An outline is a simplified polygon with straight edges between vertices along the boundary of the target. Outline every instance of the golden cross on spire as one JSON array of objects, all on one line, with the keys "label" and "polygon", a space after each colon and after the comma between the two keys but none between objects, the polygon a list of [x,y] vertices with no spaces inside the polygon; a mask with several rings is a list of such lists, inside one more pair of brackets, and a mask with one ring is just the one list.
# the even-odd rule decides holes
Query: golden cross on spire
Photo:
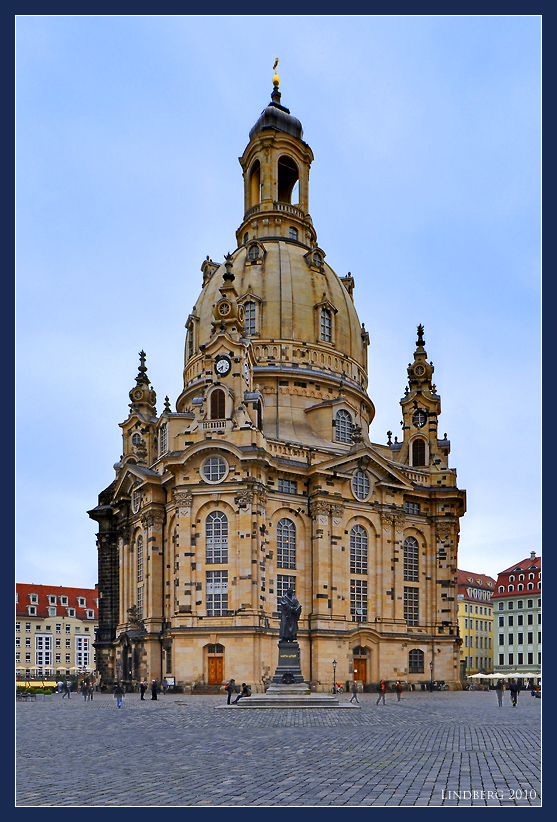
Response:
[{"label": "golden cross on spire", "polygon": [[275,72],[274,76],[272,81],[274,86],[278,88],[280,82],[280,78],[276,72],[276,68],[277,68],[279,62],[279,58],[276,58],[274,64],[273,69]]}]

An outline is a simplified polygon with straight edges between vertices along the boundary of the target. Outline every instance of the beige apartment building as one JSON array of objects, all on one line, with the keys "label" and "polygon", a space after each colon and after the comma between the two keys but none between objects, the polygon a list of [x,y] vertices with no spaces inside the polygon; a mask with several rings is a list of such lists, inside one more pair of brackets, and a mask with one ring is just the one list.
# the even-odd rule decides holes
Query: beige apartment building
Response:
[{"label": "beige apartment building", "polygon": [[492,598],[495,592],[496,581],[488,576],[458,569],[458,615],[459,631],[462,642],[460,662],[461,668],[461,680],[475,673],[492,673],[495,662],[494,627],[493,605]]},{"label": "beige apartment building", "polygon": [[[185,311],[186,333],[182,391],[172,408],[168,396],[158,412],[143,350],[122,431],[122,450],[113,479],[88,514],[98,523],[99,593],[98,667],[105,685],[121,677],[130,683],[165,676],[178,687],[219,686],[231,676],[261,691],[276,668],[279,621],[276,600],[291,586],[302,606],[298,634],[303,674],[316,690],[329,690],[333,681],[361,680],[367,688],[380,679],[421,683],[435,679],[458,685],[460,654],[456,602],[459,519],[465,512],[465,492],[457,487],[456,470],[449,466],[450,441],[438,432],[441,400],[426,351],[423,326],[419,326],[409,365],[400,363],[401,409],[393,408],[393,426],[403,420],[400,439],[387,432],[386,443],[369,439],[375,410],[368,388],[367,353],[369,336],[354,303],[358,278],[349,272],[338,276],[329,265],[309,213],[309,174],[314,155],[304,139],[301,123],[284,107],[275,75],[271,101],[254,124],[240,162],[245,188],[235,250],[220,262],[204,259],[198,297]],[[397,316],[400,329],[417,327],[406,302]],[[150,319],[164,323],[164,308],[155,302]],[[361,273],[361,288],[373,289],[367,270]]]},{"label": "beige apartment building", "polygon": [[98,592],[96,588],[91,589],[16,583],[16,624],[15,628],[16,658],[16,681],[51,679],[74,677],[95,671],[95,654],[93,646],[98,616]]}]

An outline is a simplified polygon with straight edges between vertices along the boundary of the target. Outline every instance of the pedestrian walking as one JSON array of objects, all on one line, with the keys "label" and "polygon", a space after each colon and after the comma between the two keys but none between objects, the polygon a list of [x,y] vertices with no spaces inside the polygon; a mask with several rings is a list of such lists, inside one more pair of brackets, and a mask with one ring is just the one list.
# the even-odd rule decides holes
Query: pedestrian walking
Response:
[{"label": "pedestrian walking", "polygon": [[351,697],[349,701],[352,702],[354,701],[359,704],[359,701],[357,695],[357,686],[356,681],[353,681],[351,687],[352,696]]},{"label": "pedestrian walking", "polygon": [[498,679],[496,686],[496,691],[498,702],[498,707],[503,707],[503,700],[505,689],[505,683],[503,679]]},{"label": "pedestrian walking", "polygon": [[140,694],[140,700],[144,701],[144,696],[147,689],[147,685],[145,681],[143,679],[140,683],[140,688],[139,686]]},{"label": "pedestrian walking", "polygon": [[92,682],[91,681],[88,685],[88,696],[89,700],[93,701],[94,690],[94,686]]},{"label": "pedestrian walking", "polygon": [[63,687],[63,683],[60,679],[57,683],[57,692],[61,694],[62,692]]},{"label": "pedestrian walking", "polygon": [[378,696],[377,700],[376,705],[379,705],[381,698],[384,705],[386,705],[385,699],[385,695],[386,689],[384,680],[381,679],[377,687]]},{"label": "pedestrian walking", "polygon": [[395,690],[397,697],[397,701],[401,701],[402,697],[403,688],[402,684],[398,679],[395,684]]},{"label": "pedestrian walking", "polygon": [[515,678],[510,680],[509,686],[510,696],[511,702],[513,707],[517,707],[517,702],[520,688]]},{"label": "pedestrian walking", "polygon": [[231,704],[231,699],[235,690],[235,679],[231,678],[228,682],[226,686],[227,694],[227,704]]},{"label": "pedestrian walking", "polygon": [[243,698],[251,696],[251,689],[246,683],[242,683],[242,687],[240,692],[232,704],[237,704],[241,698]]},{"label": "pedestrian walking", "polygon": [[168,688],[168,683],[166,679],[167,678],[163,678],[161,683],[163,696],[164,695],[166,695]]},{"label": "pedestrian walking", "polygon": [[124,698],[125,690],[122,682],[117,682],[113,689],[117,704],[117,708],[121,708],[123,699]]},{"label": "pedestrian walking", "polygon": [[151,683],[151,699],[156,701],[157,699],[157,695],[158,687],[157,682],[154,678]]},{"label": "pedestrian walking", "polygon": [[62,685],[62,698],[66,697],[70,698],[70,687],[67,681],[64,681]]},{"label": "pedestrian walking", "polygon": [[84,699],[84,701],[86,701],[88,696],[88,689],[87,684],[85,680],[82,680],[82,681],[80,685],[80,690]]}]

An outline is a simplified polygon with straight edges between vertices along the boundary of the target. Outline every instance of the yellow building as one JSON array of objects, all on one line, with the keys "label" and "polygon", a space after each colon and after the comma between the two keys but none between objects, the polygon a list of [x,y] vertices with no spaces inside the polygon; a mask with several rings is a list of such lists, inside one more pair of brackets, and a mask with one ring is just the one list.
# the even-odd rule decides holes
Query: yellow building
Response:
[{"label": "yellow building", "polygon": [[495,655],[494,651],[493,610],[492,596],[495,592],[495,580],[488,576],[458,569],[458,616],[459,632],[462,643],[461,648],[460,661],[461,679],[476,673],[493,673]]},{"label": "yellow building", "polygon": [[236,233],[237,247],[223,262],[203,261],[200,293],[188,315],[182,390],[172,410],[168,398],[159,414],[142,353],[126,421],[122,422],[123,448],[114,479],[89,514],[98,524],[100,613],[96,646],[99,669],[107,685],[118,675],[132,682],[144,677],[173,679],[177,687],[219,685],[232,676],[260,691],[277,666],[278,619],[277,599],[291,586],[302,605],[298,636],[303,677],[319,691],[331,688],[335,662],[337,680],[359,679],[368,687],[380,679],[459,682],[459,653],[456,608],[458,523],[465,510],[465,492],[457,488],[456,471],[448,465],[450,442],[437,431],[441,403],[419,325],[415,350],[405,375],[401,365],[402,439],[376,445],[368,437],[375,410],[367,391],[367,333],[355,310],[353,275],[338,276],[329,266],[309,214],[309,172],[313,157],[299,121],[282,105],[276,75],[271,100],[253,127],[240,161],[244,182],[243,218]]}]

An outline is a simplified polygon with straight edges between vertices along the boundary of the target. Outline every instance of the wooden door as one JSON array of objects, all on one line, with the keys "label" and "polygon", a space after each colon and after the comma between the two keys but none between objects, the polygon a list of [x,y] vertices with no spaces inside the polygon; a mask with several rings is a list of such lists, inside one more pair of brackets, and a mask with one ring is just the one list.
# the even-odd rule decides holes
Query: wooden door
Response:
[{"label": "wooden door", "polygon": [[353,660],[354,680],[363,682],[363,684],[366,684],[366,658],[354,658]]},{"label": "wooden door", "polygon": [[223,657],[208,657],[208,684],[221,684],[223,680]]}]

